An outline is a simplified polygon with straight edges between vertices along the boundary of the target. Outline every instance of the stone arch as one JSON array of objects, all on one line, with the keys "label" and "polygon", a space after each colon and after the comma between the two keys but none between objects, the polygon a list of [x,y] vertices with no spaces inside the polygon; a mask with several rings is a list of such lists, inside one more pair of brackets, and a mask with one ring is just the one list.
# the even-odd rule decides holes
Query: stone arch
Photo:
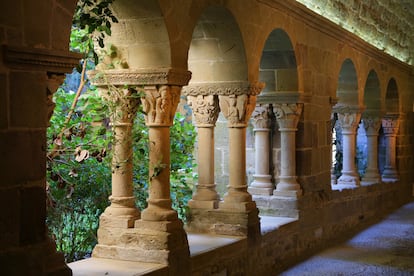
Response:
[{"label": "stone arch", "polygon": [[262,92],[263,93],[269,92],[292,91],[298,91],[298,79],[297,66],[295,54],[291,41],[287,33],[282,29],[277,28],[273,30],[269,35],[264,45],[260,62],[259,75],[259,80],[265,83],[266,85]]},{"label": "stone arch", "polygon": [[164,68],[171,67],[171,55],[170,40],[162,11],[159,5],[158,1],[146,0],[139,1],[127,0],[118,0],[113,3],[112,7],[114,15],[118,18],[119,23],[112,26],[112,35],[105,40],[106,44],[115,46],[118,54],[117,58],[126,63],[129,68],[133,69],[156,68]]},{"label": "stone arch", "polygon": [[243,41],[237,22],[229,10],[222,6],[212,5],[204,9],[195,26],[189,50],[188,61],[188,67],[192,74],[192,79],[190,83],[197,82],[243,81],[247,81],[247,68],[245,52]]},{"label": "stone arch", "polygon": [[343,61],[340,71],[339,71],[336,95],[338,99],[338,104],[343,105],[358,106],[358,78],[356,68],[353,61],[349,57]]},{"label": "stone arch", "polygon": [[385,102],[385,110],[387,114],[395,114],[399,113],[399,95],[397,83],[395,79],[391,78],[388,82],[386,91]]}]

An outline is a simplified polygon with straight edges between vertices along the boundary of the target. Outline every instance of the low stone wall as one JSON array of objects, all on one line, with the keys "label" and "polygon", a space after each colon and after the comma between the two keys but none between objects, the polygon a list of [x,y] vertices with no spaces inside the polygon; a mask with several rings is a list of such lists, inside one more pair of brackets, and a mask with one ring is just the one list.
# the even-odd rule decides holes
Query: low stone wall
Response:
[{"label": "low stone wall", "polygon": [[298,201],[298,208],[299,216],[298,220],[281,226],[277,229],[267,232],[262,231],[261,239],[255,241],[243,240],[231,245],[231,248],[222,248],[212,251],[202,257],[196,256],[192,258],[192,275],[276,275],[290,266],[308,257],[318,251],[337,242],[343,241],[359,231],[376,222],[403,204],[412,199],[409,195],[403,195],[401,187],[404,186],[400,183],[381,183],[368,186],[364,186],[353,189],[333,190],[328,193],[314,193],[305,195]]}]

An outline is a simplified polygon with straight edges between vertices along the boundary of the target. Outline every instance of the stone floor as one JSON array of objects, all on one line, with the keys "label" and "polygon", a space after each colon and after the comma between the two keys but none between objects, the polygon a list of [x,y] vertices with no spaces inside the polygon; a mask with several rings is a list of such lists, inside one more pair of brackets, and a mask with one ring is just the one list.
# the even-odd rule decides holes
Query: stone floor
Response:
[{"label": "stone floor", "polygon": [[305,261],[280,274],[282,276],[316,276],[331,275],[361,275],[365,276],[376,275],[385,275],[389,276],[406,275],[414,275],[414,201],[402,207],[387,217],[379,223],[361,232],[346,242],[337,246],[325,250]]}]

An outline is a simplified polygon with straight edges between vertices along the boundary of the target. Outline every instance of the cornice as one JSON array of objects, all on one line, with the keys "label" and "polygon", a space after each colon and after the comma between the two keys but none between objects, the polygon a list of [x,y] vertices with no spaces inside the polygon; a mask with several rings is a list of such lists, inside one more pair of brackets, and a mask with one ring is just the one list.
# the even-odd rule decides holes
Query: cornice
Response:
[{"label": "cornice", "polygon": [[414,66],[409,65],[386,53],[380,50],[368,43],[358,36],[344,29],[338,25],[307,8],[306,6],[293,0],[257,0],[258,2],[271,7],[289,15],[302,22],[312,28],[316,29],[324,34],[344,43],[367,55],[376,59],[381,62],[386,62],[398,67],[411,75],[414,71]]},{"label": "cornice", "polygon": [[156,69],[113,69],[100,71],[96,70],[90,71],[88,73],[91,83],[98,86],[104,86],[108,84],[117,85],[156,85],[173,85],[182,86],[187,85],[191,77],[191,71],[183,70],[172,68],[158,68]]},{"label": "cornice", "polygon": [[9,68],[18,69],[26,69],[44,71],[55,73],[69,73],[79,64],[79,60],[83,57],[81,54],[65,51],[50,49],[43,49],[23,47],[14,47],[6,45],[2,45],[3,57],[3,61]]},{"label": "cornice", "polygon": [[203,95],[220,95],[224,96],[233,95],[258,95],[265,85],[262,83],[254,83],[252,84],[247,81],[226,81],[224,82],[205,82],[193,83],[183,88],[183,94],[192,96]]}]

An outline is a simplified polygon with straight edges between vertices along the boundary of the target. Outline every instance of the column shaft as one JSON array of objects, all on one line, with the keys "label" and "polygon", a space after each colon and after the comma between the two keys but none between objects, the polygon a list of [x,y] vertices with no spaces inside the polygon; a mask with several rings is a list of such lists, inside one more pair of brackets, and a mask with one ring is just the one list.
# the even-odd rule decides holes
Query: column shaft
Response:
[{"label": "column shaft", "polygon": [[386,139],[387,144],[386,151],[386,157],[384,169],[382,176],[383,181],[395,181],[399,178],[396,166],[396,136],[398,132],[399,126],[399,119],[397,114],[390,114],[392,115],[387,114],[382,121],[382,125]]}]

